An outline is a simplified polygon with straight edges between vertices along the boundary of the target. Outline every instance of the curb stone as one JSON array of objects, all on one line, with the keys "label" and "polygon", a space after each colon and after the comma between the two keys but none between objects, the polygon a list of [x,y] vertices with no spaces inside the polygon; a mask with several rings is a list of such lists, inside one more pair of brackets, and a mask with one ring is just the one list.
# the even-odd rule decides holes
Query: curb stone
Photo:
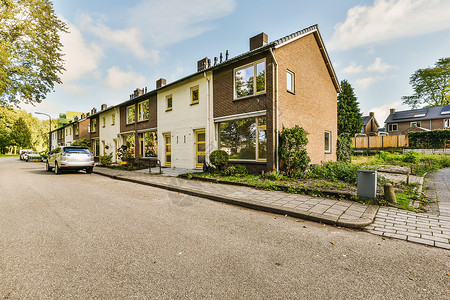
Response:
[{"label": "curb stone", "polygon": [[290,209],[285,209],[269,203],[263,203],[248,199],[244,201],[244,200],[228,196],[226,197],[215,194],[205,191],[194,190],[189,188],[176,186],[168,184],[162,184],[135,179],[120,175],[112,175],[93,170],[93,173],[114,179],[124,181],[150,186],[176,192],[220,202],[271,213],[289,216],[306,220],[324,223],[330,225],[334,225],[351,228],[361,229],[371,224],[374,220],[379,208],[378,206],[368,205],[361,218],[340,218],[312,212],[305,210],[292,208]]}]

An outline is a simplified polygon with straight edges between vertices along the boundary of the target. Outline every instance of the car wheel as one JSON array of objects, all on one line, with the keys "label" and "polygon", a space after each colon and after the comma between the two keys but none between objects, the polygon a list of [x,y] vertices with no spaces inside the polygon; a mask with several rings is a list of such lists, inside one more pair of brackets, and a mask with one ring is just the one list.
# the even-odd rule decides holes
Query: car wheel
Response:
[{"label": "car wheel", "polygon": [[57,175],[61,174],[61,172],[60,168],[59,168],[57,163],[55,163],[55,174]]},{"label": "car wheel", "polygon": [[87,174],[91,174],[93,171],[93,167],[88,167],[86,170],[86,172]]},{"label": "car wheel", "polygon": [[46,166],[46,170],[47,172],[51,172],[52,171],[52,167],[50,167],[50,166],[47,160]]}]

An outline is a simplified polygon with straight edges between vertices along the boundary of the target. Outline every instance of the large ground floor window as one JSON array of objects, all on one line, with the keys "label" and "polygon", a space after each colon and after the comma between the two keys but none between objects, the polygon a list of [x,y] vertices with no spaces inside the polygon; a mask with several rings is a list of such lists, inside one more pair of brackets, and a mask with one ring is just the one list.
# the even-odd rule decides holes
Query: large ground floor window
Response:
[{"label": "large ground floor window", "polygon": [[140,145],[141,157],[156,157],[157,155],[157,131],[150,131],[152,132],[140,133],[139,135]]},{"label": "large ground floor window", "polygon": [[223,122],[219,123],[219,145],[220,149],[225,151],[230,155],[230,159],[257,160],[265,161],[267,158],[267,146],[266,123],[266,119],[265,115],[260,117],[254,117]]},{"label": "large ground floor window", "polygon": [[133,134],[123,135],[123,145],[125,145],[126,146],[128,151],[130,151],[131,155],[134,157],[135,157],[135,135]]}]

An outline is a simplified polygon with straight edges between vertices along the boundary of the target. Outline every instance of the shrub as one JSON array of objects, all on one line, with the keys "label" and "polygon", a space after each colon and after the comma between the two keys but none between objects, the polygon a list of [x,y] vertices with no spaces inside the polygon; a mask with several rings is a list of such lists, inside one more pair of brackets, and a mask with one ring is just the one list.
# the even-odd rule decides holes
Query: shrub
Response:
[{"label": "shrub", "polygon": [[339,180],[350,183],[356,185],[357,183],[358,173],[357,171],[362,168],[360,165],[352,164],[348,164],[344,162],[336,161],[338,162],[333,162],[325,162],[319,165],[312,165],[307,173],[307,177],[312,178],[323,179],[335,181]]},{"label": "shrub", "polygon": [[279,181],[284,179],[284,174],[280,172],[276,171],[273,171],[266,173],[265,176],[264,175],[265,179],[276,181]]},{"label": "shrub", "polygon": [[279,151],[280,157],[283,161],[287,176],[292,177],[300,177],[304,175],[304,173],[308,167],[310,160],[307,154],[306,147],[308,141],[307,137],[308,133],[302,128],[297,125],[292,128],[283,128],[283,129],[280,135],[280,142]]},{"label": "shrub", "polygon": [[245,166],[241,165],[233,165],[222,171],[221,174],[224,176],[244,176],[249,174],[248,170]]},{"label": "shrub", "polygon": [[409,163],[417,163],[420,159],[420,154],[414,151],[408,151],[407,153],[403,155],[403,161]]},{"label": "shrub", "polygon": [[117,155],[120,160],[125,161],[129,161],[133,159],[134,158],[130,151],[126,145],[122,145],[118,150]]},{"label": "shrub", "polygon": [[436,130],[421,132],[409,132],[408,134],[409,144],[411,148],[442,148],[446,146],[450,141],[450,130],[444,129],[442,130]]},{"label": "shrub", "polygon": [[229,160],[229,156],[228,153],[222,150],[215,150],[210,154],[209,159],[211,163],[212,164],[217,168],[220,170],[224,169],[226,165],[227,165]]},{"label": "shrub", "polygon": [[352,141],[348,133],[343,133],[338,137],[337,144],[336,152],[337,156],[337,160],[349,163],[351,162],[351,157],[353,152],[352,149]]},{"label": "shrub", "polygon": [[99,161],[100,159],[100,164],[106,166],[110,166],[112,163],[112,156],[113,156],[111,152],[110,154],[106,154],[102,156],[100,156]]}]

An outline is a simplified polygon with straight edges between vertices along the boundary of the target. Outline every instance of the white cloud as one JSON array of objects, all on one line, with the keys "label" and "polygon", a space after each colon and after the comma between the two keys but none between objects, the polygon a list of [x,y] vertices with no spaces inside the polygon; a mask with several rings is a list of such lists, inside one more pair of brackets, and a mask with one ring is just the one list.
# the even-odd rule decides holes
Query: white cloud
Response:
[{"label": "white cloud", "polygon": [[386,78],[385,77],[379,76],[369,76],[367,77],[356,79],[355,84],[355,86],[363,90],[367,89],[370,86],[376,82],[377,82]]},{"label": "white cloud", "polygon": [[66,70],[61,77],[64,84],[79,78],[86,73],[95,71],[98,68],[99,62],[103,55],[102,49],[97,44],[87,44],[84,39],[79,29],[75,26],[62,18],[68,25],[69,33],[63,33],[61,36],[61,41],[64,46],[62,50],[64,52],[65,68]]},{"label": "white cloud", "polygon": [[381,57],[380,59],[379,57],[375,59],[374,63],[368,66],[367,71],[383,73],[390,69],[394,68],[394,67],[386,63],[382,62]]},{"label": "white cloud", "polygon": [[148,50],[143,44],[144,41],[142,32],[136,28],[119,29],[115,30],[102,23],[103,20],[95,20],[87,14],[83,13],[78,15],[77,19],[83,29],[93,34],[102,41],[105,46],[111,46],[121,50],[128,49],[133,55],[139,59],[150,59],[156,63],[159,59],[159,51],[155,50]]},{"label": "white cloud", "polygon": [[360,65],[356,65],[358,64],[354,61],[352,61],[350,65],[348,67],[344,68],[343,73],[348,74],[355,74],[360,73],[365,69]]},{"label": "white cloud", "polygon": [[[393,108],[397,110],[401,110],[408,109],[405,105],[403,105],[401,101],[395,101],[395,102],[376,107],[372,107],[369,111],[370,112],[374,112],[375,117],[381,127],[383,127],[384,123],[388,116],[390,112],[390,109]],[[369,115],[369,113],[365,113],[364,115]]]},{"label": "white cloud", "polygon": [[450,10],[450,1],[446,0],[375,0],[373,6],[358,5],[350,9],[347,13],[347,17],[345,21],[336,25],[334,34],[332,39],[328,46],[331,49],[340,49],[345,50],[363,45],[370,44],[403,37],[415,36],[423,34],[442,30],[450,28],[450,24],[448,14]]},{"label": "white cloud", "polygon": [[141,38],[145,38],[151,45],[158,47],[162,47],[197,36],[211,29],[210,22],[227,15],[233,11],[236,5],[235,0],[167,0],[163,1],[157,0],[149,0],[147,1],[142,1],[136,6],[131,8],[129,14],[129,19],[133,27],[138,28],[146,28],[142,33]]},{"label": "white cloud", "polygon": [[118,66],[114,66],[107,71],[108,74],[106,80],[106,84],[113,89],[120,90],[126,86],[133,85],[133,84],[137,87],[141,87],[145,85],[146,79],[144,76],[133,71],[122,71]]},{"label": "white cloud", "polygon": [[25,110],[26,111],[41,120],[48,120],[48,119],[47,115],[35,114],[35,112],[43,112],[47,114],[51,115],[52,118],[56,118],[59,116],[60,108],[59,104],[51,101],[46,100],[41,103],[36,103],[35,105],[27,104],[21,104],[21,109]]}]

